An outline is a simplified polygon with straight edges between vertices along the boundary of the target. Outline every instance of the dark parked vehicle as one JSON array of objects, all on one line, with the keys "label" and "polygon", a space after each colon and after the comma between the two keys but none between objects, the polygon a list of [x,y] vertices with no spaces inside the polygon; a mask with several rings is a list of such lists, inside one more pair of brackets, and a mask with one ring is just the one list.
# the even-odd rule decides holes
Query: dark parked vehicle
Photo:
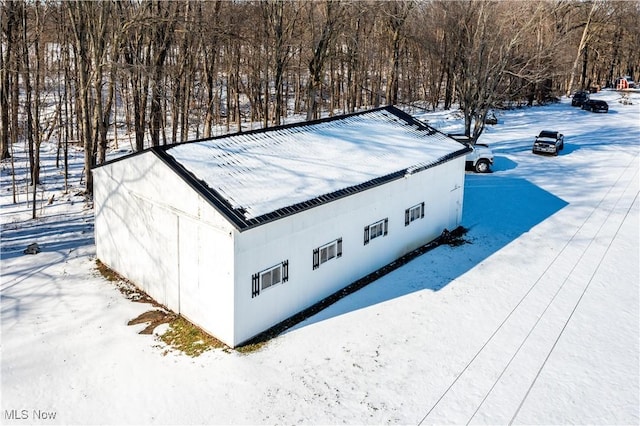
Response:
[{"label": "dark parked vehicle", "polygon": [[586,101],[590,100],[589,93],[585,91],[577,91],[573,96],[571,103],[572,106],[582,106]]},{"label": "dark parked vehicle", "polygon": [[607,113],[609,108],[607,102],[600,100],[595,100],[591,99],[582,104],[582,109],[585,110],[593,112],[600,112]]},{"label": "dark parked vehicle", "polygon": [[533,145],[532,150],[533,153],[542,153],[551,154],[557,156],[559,152],[564,148],[564,135],[556,131],[543,130],[536,138]]}]

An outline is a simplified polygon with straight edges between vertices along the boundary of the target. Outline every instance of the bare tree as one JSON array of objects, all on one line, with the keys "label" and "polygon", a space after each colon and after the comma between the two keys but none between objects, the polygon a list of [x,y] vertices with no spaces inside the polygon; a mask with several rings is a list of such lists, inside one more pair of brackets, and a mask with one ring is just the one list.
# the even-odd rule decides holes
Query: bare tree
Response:
[{"label": "bare tree", "polygon": [[149,42],[145,23],[150,18],[150,2],[145,2],[139,5],[133,2],[121,1],[117,3],[119,19],[122,24],[122,39],[121,51],[125,61],[124,68],[128,73],[128,81],[130,88],[131,102],[133,106],[133,115],[135,139],[135,150],[140,151],[144,149],[144,144],[146,125],[146,116],[150,77],[148,67],[151,49],[147,48]]},{"label": "bare tree", "polygon": [[400,56],[403,42],[406,37],[404,33],[404,29],[406,21],[414,6],[414,2],[410,0],[408,1],[396,1],[385,3],[382,8],[383,14],[385,15],[391,40],[391,62],[388,70],[386,93],[386,100],[388,104],[398,104],[398,77],[400,66]]},{"label": "bare tree", "polygon": [[[17,25],[16,18],[16,10],[12,0],[8,0],[5,6],[1,8],[0,22],[2,27],[2,41],[0,44],[0,161],[10,157],[9,147],[11,142],[11,133],[10,128],[15,127],[16,123],[9,112],[11,108],[17,114],[17,106],[12,103],[10,99],[12,90],[13,76],[17,74],[17,67],[14,60],[17,43],[16,29]],[[15,86],[13,89],[16,93],[18,89]]]},{"label": "bare tree", "polygon": [[179,3],[175,2],[168,2],[154,1],[152,4],[154,8],[153,13],[156,19],[152,20],[149,30],[151,33],[148,47],[151,52],[150,63],[151,73],[150,83],[151,97],[149,127],[152,145],[156,146],[160,145],[160,129],[163,124],[161,102],[165,95],[164,85],[162,83],[164,72],[165,61],[172,41],[173,30],[175,25],[177,12],[176,8]]},{"label": "bare tree", "polygon": [[[4,70],[9,78],[10,103],[9,104],[9,141],[10,147],[12,147],[18,142],[19,124],[19,98],[20,92],[19,81],[20,59],[19,61],[20,41],[20,36],[19,34],[21,22],[20,14],[18,13],[20,6],[11,2],[8,7],[4,9],[7,13],[7,57]],[[14,157],[10,154],[11,158],[12,176],[12,188],[13,204],[17,203],[17,188],[14,161]]]},{"label": "bare tree", "polygon": [[[202,15],[206,17],[206,25],[203,25],[201,36],[208,41],[202,43],[203,81],[205,85],[206,95],[204,108],[205,112],[204,125],[204,137],[207,138],[212,135],[212,128],[216,117],[219,121],[219,113],[220,107],[218,102],[216,86],[218,81],[216,77],[216,73],[218,65],[218,51],[221,39],[220,18],[222,0],[216,0],[213,4],[213,8],[210,12],[205,8]],[[205,3],[206,6],[211,3]]]},{"label": "bare tree", "polygon": [[588,39],[590,33],[591,23],[595,13],[600,5],[600,1],[596,0],[595,1],[591,1],[587,4],[588,8],[587,16],[584,25],[581,38],[577,48],[577,52],[570,75],[570,79],[567,88],[567,96],[572,91],[575,75],[580,59],[580,57],[584,55],[586,51],[586,47]]},{"label": "bare tree", "polygon": [[89,45],[89,41],[86,35],[89,31],[93,23],[90,17],[92,9],[96,5],[89,2],[69,2],[65,3],[74,38],[73,48],[76,61],[75,70],[77,74],[76,89],[80,101],[81,131],[81,138],[83,142],[84,150],[84,164],[86,176],[86,193],[91,194],[93,190],[93,182],[91,169],[94,164],[93,159],[93,151],[94,129],[92,121],[93,113],[93,104],[90,93],[90,70],[92,66],[91,54]]},{"label": "bare tree", "polygon": [[[460,29],[455,58],[457,62],[456,89],[460,106],[465,118],[464,134],[474,143],[483,132],[487,113],[496,103],[506,99],[515,81],[507,78],[513,75],[533,81],[542,77],[539,73],[529,73],[536,58],[535,54],[528,53],[522,47],[525,40],[533,31],[539,20],[539,16],[545,12],[544,3],[490,3],[482,1],[470,0],[461,5],[450,6],[449,16],[459,22]],[[449,21],[450,26],[456,22]]]},{"label": "bare tree", "polygon": [[269,57],[273,71],[275,102],[272,124],[281,125],[281,120],[286,114],[286,106],[283,91],[286,68],[296,52],[294,48],[300,10],[300,4],[295,2],[274,0],[260,2],[264,25],[266,48],[271,53]]},{"label": "bare tree", "polygon": [[[87,35],[89,39],[89,49],[91,53],[92,69],[90,97],[92,101],[93,113],[91,118],[93,123],[92,164],[100,164],[105,161],[107,148],[107,132],[109,128],[115,90],[116,70],[115,63],[118,59],[119,52],[115,25],[110,25],[109,19],[113,14],[114,4],[110,1],[105,1],[100,3],[98,8],[92,8],[87,10],[89,18],[92,23]],[[108,72],[105,77],[105,68]],[[107,89],[103,91],[106,83]]]},{"label": "bare tree", "polygon": [[[339,29],[344,10],[340,4],[332,0],[326,0],[321,3],[310,3],[309,16],[313,38],[312,56],[308,64],[309,74],[309,78],[307,86],[307,97],[308,101],[307,114],[307,121],[319,117],[319,98],[321,94],[325,63],[329,53],[331,44],[335,38]],[[320,24],[319,34],[317,29],[316,16],[317,9],[321,9],[322,15],[322,21]]]},{"label": "bare tree", "polygon": [[[179,49],[172,49],[178,53],[170,55],[169,60],[173,65],[167,69],[167,78],[171,83],[172,94],[171,98],[171,117],[173,122],[171,142],[184,141],[188,139],[190,106],[198,71],[196,67],[201,50],[202,37],[197,37],[201,30],[202,3],[194,3],[186,2],[182,14],[182,19],[176,22],[175,41]],[[178,127],[180,131],[180,139],[177,138]]]}]

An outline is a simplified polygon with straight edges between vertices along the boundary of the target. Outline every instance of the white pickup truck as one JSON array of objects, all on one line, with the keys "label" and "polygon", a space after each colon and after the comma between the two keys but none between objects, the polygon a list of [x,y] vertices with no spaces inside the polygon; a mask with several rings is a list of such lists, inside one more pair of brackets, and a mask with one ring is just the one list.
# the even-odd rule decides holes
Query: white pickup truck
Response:
[{"label": "white pickup truck", "polygon": [[464,143],[470,147],[473,150],[466,155],[466,169],[475,171],[477,173],[487,173],[491,172],[491,167],[494,161],[494,156],[492,151],[488,145],[477,143],[474,145],[469,143],[469,139],[467,136],[458,134],[449,134],[448,136],[460,142]]},{"label": "white pickup truck", "polygon": [[487,173],[491,171],[491,166],[494,160],[493,153],[490,148],[485,144],[481,144],[477,143],[474,145],[469,145],[473,151],[466,155],[466,167],[478,173]]}]

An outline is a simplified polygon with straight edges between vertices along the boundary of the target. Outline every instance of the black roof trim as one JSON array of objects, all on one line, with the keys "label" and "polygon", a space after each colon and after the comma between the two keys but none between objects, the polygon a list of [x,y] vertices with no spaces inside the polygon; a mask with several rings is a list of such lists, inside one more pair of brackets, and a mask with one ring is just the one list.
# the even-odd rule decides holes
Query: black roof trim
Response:
[{"label": "black roof trim", "polygon": [[411,125],[416,125],[419,129],[428,131],[432,134],[437,133],[449,137],[443,133],[393,106],[382,107],[349,114],[330,117],[312,121],[306,121],[279,126],[259,129],[184,142],[176,144],[153,147],[103,163],[99,167],[136,156],[150,151],[174,171],[191,187],[234,225],[239,231],[243,231],[289,216],[387,183],[425,170],[467,154],[472,149],[461,143],[461,149],[442,157],[434,162],[409,167],[368,181],[363,183],[318,196],[312,199],[278,209],[254,218],[246,218],[244,209],[235,208],[218,192],[199,179],[173,158],[166,150],[179,145],[200,142],[236,136],[255,134],[306,126],[340,120],[350,117],[385,110]]},{"label": "black roof trim", "polygon": [[243,209],[235,209],[223,196],[196,177],[162,149],[151,149],[158,157],[181,177],[198,193],[232,223],[240,231],[244,231],[294,214],[358,193],[387,183],[425,170],[447,162],[456,158],[467,154],[471,149],[464,146],[462,149],[442,157],[436,161],[430,163],[403,169],[384,176],[378,177],[363,183],[318,196],[312,199],[278,209],[254,218],[246,218]]},{"label": "black roof trim", "polygon": [[204,198],[240,230],[246,228],[246,220],[244,216],[244,212],[240,209],[234,209],[230,203],[216,191],[211,188],[203,181],[197,178],[179,163],[163,149],[159,147],[154,147],[149,149],[154,154],[181,177],[190,186],[199,194]]},{"label": "black roof trim", "polygon": [[277,126],[225,134],[207,138],[203,138],[153,147],[146,148],[146,149],[116,158],[95,166],[92,168],[97,168],[139,155],[149,151],[167,150],[180,145],[222,139],[235,136],[240,136],[258,134],[314,125],[329,122],[342,120],[350,117],[367,114],[379,111],[386,111],[411,124],[418,126],[422,130],[428,130],[431,134],[438,133],[445,136],[447,135],[434,128],[392,105],[389,105],[356,112],[308,121],[304,121]]},{"label": "black roof trim", "polygon": [[91,170],[96,169],[103,167],[103,166],[111,164],[143,154],[147,152],[153,148],[147,148],[147,149],[140,151],[134,152],[124,155],[121,156],[114,159],[108,160],[98,165],[93,166]]},{"label": "black roof trim", "polygon": [[242,136],[258,134],[309,126],[324,123],[335,121],[339,121],[350,117],[372,113],[373,112],[385,110],[407,121],[420,126],[427,126],[426,124],[414,119],[409,115],[403,112],[397,108],[391,105],[379,107],[347,114],[343,114],[309,121],[303,121],[281,125],[225,134],[207,138],[203,138],[162,146],[163,149],[169,149],[176,146],[184,144],[201,142],[227,138],[234,136]]}]

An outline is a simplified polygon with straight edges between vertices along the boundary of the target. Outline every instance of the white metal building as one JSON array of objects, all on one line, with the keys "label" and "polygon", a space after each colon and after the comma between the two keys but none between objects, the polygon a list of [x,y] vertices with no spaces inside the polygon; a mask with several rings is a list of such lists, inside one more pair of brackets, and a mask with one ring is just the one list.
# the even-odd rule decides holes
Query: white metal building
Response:
[{"label": "white metal building", "polygon": [[468,148],[392,106],[371,111],[151,149],[109,162],[94,169],[95,233],[98,259],[127,278],[163,305],[180,314],[232,347],[240,344],[440,235],[444,228],[453,229],[461,223],[465,159]]}]

